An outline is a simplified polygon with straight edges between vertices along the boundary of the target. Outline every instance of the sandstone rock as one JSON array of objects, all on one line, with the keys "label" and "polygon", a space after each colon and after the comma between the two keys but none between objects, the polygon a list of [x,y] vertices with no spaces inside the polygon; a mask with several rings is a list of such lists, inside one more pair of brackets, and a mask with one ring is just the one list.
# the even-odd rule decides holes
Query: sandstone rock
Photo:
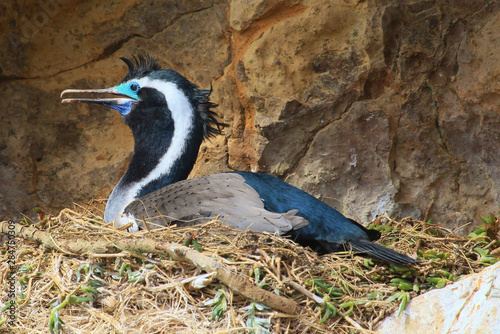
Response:
[{"label": "sandstone rock", "polygon": [[116,58],[146,51],[159,58],[163,65],[178,70],[202,88],[213,86],[213,100],[219,104],[218,112],[228,125],[225,135],[205,144],[192,176],[233,169],[270,172],[324,200],[347,215],[364,223],[381,213],[425,219],[433,218],[453,229],[498,209],[500,165],[498,156],[499,120],[499,74],[500,3],[475,1],[355,1],[328,0],[260,1],[235,0],[221,1],[123,1],[104,3],[93,0],[82,3],[70,0],[34,0],[18,3],[13,1],[1,5],[0,52],[0,121],[0,218],[17,217],[37,205],[55,213],[59,208],[96,197],[107,196],[125,169],[132,150],[132,138],[117,114],[98,106],[60,106],[59,94],[64,88],[109,87],[120,81],[126,70]]},{"label": "sandstone rock", "polygon": [[416,333],[500,333],[500,262],[478,273],[468,276],[460,281],[441,289],[431,291],[415,298],[411,301],[405,310],[400,316],[394,314],[384,319],[376,329],[377,333],[403,333],[407,334]]}]

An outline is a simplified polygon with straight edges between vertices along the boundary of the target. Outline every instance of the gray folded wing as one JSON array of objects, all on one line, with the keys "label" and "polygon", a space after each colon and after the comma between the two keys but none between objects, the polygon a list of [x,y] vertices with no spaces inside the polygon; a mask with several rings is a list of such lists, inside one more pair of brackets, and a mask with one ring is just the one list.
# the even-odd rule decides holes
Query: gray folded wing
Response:
[{"label": "gray folded wing", "polygon": [[197,224],[208,221],[212,218],[219,216],[226,225],[239,230],[249,230],[282,234],[294,229],[298,229],[307,225],[308,221],[300,216],[296,216],[297,210],[291,210],[285,213],[271,212],[265,209],[264,204],[255,190],[246,184],[243,177],[234,173],[219,173],[178,182],[159,189],[132,202],[125,208],[124,213],[133,215],[143,229],[143,218],[150,228],[160,227],[172,223],[182,226]]}]

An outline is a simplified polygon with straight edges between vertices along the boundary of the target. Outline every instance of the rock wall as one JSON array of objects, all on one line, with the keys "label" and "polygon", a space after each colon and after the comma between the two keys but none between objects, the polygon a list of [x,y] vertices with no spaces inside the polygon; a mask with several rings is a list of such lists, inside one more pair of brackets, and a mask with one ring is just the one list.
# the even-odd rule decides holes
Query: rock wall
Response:
[{"label": "rock wall", "polygon": [[106,197],[126,168],[133,144],[130,132],[117,114],[100,106],[62,106],[58,95],[66,88],[111,87],[125,75],[124,65],[116,58],[146,51],[205,89],[213,84],[213,100],[219,104],[218,112],[229,126],[224,135],[203,146],[193,176],[231,169],[269,172],[315,195],[347,215],[365,223],[382,213],[426,219],[433,218],[453,229],[490,212],[497,213],[499,196],[500,79],[500,4],[496,1],[437,0],[433,1],[327,0],[140,1],[124,0],[111,2],[62,0],[29,1],[1,4],[0,33],[0,121],[0,218],[19,217],[20,212],[31,214],[29,209],[39,205],[50,211],[95,197]]}]

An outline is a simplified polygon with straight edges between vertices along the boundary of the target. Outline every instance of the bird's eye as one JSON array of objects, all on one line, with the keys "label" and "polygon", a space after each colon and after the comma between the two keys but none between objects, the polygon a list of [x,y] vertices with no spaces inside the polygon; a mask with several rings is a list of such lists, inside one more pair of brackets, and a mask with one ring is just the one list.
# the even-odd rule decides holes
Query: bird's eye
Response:
[{"label": "bird's eye", "polygon": [[133,92],[137,92],[139,89],[140,88],[138,84],[136,83],[132,83],[130,84],[130,88]]}]

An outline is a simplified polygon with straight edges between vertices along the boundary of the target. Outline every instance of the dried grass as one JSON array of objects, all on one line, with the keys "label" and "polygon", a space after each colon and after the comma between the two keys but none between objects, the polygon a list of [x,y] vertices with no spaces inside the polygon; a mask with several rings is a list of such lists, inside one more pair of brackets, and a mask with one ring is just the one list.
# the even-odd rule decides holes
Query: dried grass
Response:
[{"label": "dried grass", "polygon": [[[299,314],[291,315],[267,309],[247,315],[243,307],[253,304],[216,280],[202,288],[194,288],[190,282],[206,274],[193,264],[171,260],[168,256],[155,254],[136,254],[126,251],[113,254],[97,254],[90,252],[83,255],[74,255],[64,249],[49,249],[37,243],[17,238],[16,250],[17,326],[9,327],[5,321],[0,327],[0,332],[31,333],[48,333],[51,311],[70,295],[80,298],[79,302],[69,303],[58,311],[58,315],[64,322],[64,333],[238,333],[252,331],[247,326],[248,320],[261,318],[269,321],[271,333],[370,333],[378,322],[400,306],[399,300],[387,301],[389,297],[402,290],[388,284],[392,279],[405,277],[421,291],[408,291],[409,295],[415,296],[434,286],[425,279],[437,276],[451,282],[452,278],[478,271],[485,266],[474,249],[477,243],[439,227],[408,219],[397,222],[382,216],[375,223],[384,227],[393,226],[392,232],[385,234],[380,242],[401,252],[415,256],[416,252],[430,254],[430,258],[423,260],[409,271],[381,262],[370,263],[368,259],[347,253],[321,256],[285,238],[263,233],[233,231],[216,221],[190,228],[167,228],[134,233],[138,241],[146,238],[183,244],[189,236],[194,235],[203,253],[255,281],[263,288],[295,300],[300,306]],[[92,244],[100,240],[107,240],[111,243],[131,235],[103,223],[99,211],[92,204],[85,208],[63,210],[58,217],[45,217],[42,221],[47,224],[44,228],[54,239],[85,240]],[[7,302],[8,285],[6,281],[9,271],[7,255],[4,251],[0,272],[1,288],[0,294],[1,308]],[[211,320],[215,305],[207,305],[219,292],[227,298],[227,308],[220,319]],[[312,282],[320,279],[343,292],[343,296],[329,295]],[[320,324],[325,311],[325,301],[334,305],[341,315],[333,316]],[[89,296],[81,289],[102,281],[92,302],[81,299]],[[450,254],[446,259],[431,255],[435,252]]]}]

